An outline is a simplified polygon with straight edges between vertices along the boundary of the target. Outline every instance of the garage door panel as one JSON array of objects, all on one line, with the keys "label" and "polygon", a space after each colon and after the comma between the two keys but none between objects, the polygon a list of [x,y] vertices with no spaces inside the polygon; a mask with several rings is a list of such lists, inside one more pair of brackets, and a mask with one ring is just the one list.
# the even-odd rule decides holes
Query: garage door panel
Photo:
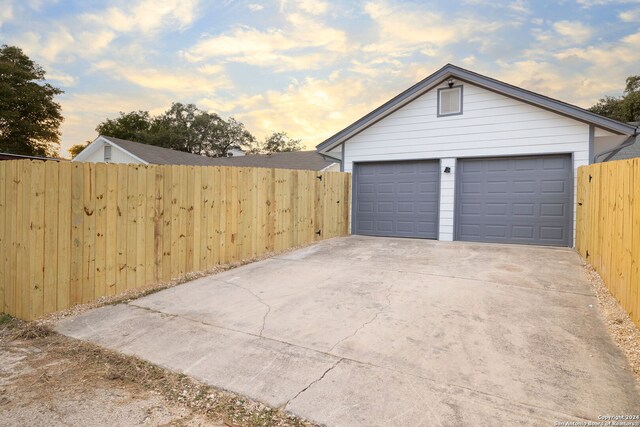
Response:
[{"label": "garage door panel", "polygon": [[[411,161],[407,162],[386,162],[355,164],[354,175],[355,186],[354,233],[371,235],[430,238],[437,238],[437,232],[439,181],[439,161]],[[362,183],[366,184],[365,192],[361,193]],[[361,209],[360,205],[365,205],[366,209]]]},{"label": "garage door panel", "polygon": [[456,236],[458,240],[481,241],[503,243],[522,243],[569,246],[572,224],[572,170],[571,157],[567,155],[553,156],[460,160],[458,168],[458,186],[456,217]]},{"label": "garage door panel", "polygon": [[566,182],[562,180],[543,180],[541,185],[543,194],[556,193],[562,194],[567,192]]}]

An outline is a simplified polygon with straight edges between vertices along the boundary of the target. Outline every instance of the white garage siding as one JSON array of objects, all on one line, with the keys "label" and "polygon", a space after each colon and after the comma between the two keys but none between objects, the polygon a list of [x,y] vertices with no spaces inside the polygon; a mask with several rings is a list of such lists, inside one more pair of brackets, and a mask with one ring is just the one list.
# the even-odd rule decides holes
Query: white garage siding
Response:
[{"label": "white garage siding", "polygon": [[[439,240],[453,240],[453,231],[456,158],[569,153],[573,154],[574,178],[574,237],[575,233],[575,187],[577,168],[589,163],[589,125],[459,80],[455,83],[464,85],[463,114],[449,117],[437,117],[437,87],[431,90],[347,140],[344,149],[344,170],[351,173],[354,162],[414,159],[441,159],[441,171],[448,165],[452,173],[441,175]],[[448,87],[444,84],[438,87]]]}]

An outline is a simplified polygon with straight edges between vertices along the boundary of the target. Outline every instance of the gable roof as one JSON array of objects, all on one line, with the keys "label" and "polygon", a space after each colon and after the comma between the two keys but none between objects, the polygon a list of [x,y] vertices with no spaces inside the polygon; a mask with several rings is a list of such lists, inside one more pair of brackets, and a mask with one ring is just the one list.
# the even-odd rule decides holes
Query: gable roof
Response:
[{"label": "gable roof", "polygon": [[71,161],[83,161],[91,154],[105,143],[108,143],[124,152],[132,157],[145,164],[172,165],[188,165],[201,166],[210,165],[211,158],[199,155],[132,141],[122,139],[108,136],[100,135]]},{"label": "gable roof", "polygon": [[427,77],[353,123],[347,127],[316,146],[317,151],[323,152],[331,149],[355,135],[393,112],[397,110],[451,77],[466,82],[471,83],[501,94],[539,107],[610,131],[617,134],[630,135],[637,133],[637,128],[631,125],[604,117],[579,107],[520,88],[476,73],[451,64],[447,64],[439,70]]},{"label": "gable roof", "polygon": [[209,157],[147,144],[140,143],[107,136],[101,136],[106,140],[119,146],[129,153],[141,159],[150,164],[167,165],[209,165]]},{"label": "gable roof", "polygon": [[338,162],[320,154],[314,150],[309,151],[279,152],[276,153],[259,155],[247,155],[234,157],[218,158],[209,158],[210,164],[222,166],[229,166],[290,169],[314,170],[320,171]]}]

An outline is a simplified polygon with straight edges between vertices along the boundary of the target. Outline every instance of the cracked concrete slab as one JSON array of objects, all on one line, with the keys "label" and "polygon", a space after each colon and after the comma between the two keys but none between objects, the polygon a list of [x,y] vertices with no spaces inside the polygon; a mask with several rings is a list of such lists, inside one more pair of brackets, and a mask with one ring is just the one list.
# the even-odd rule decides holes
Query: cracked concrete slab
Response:
[{"label": "cracked concrete slab", "polygon": [[640,406],[640,393],[624,357],[610,337],[597,311],[597,304],[577,254],[568,249],[352,236],[328,241],[181,285],[122,305],[101,308],[61,322],[56,328],[62,333],[143,358],[221,388],[237,392],[327,425],[496,425],[510,422],[527,425],[551,424],[555,421],[596,420],[598,415],[631,413]]}]

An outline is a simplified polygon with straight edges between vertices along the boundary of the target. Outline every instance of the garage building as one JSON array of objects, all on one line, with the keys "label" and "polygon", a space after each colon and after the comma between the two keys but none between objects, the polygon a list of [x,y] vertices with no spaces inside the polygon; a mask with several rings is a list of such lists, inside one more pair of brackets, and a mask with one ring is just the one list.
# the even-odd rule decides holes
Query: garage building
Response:
[{"label": "garage building", "polygon": [[352,172],[353,198],[351,225],[353,234],[485,242],[567,246],[574,245],[576,197],[575,187],[577,168],[599,160],[636,137],[638,126],[609,119],[572,105],[537,94],[449,64],[360,119],[317,146],[318,152],[341,160],[343,171]]}]

